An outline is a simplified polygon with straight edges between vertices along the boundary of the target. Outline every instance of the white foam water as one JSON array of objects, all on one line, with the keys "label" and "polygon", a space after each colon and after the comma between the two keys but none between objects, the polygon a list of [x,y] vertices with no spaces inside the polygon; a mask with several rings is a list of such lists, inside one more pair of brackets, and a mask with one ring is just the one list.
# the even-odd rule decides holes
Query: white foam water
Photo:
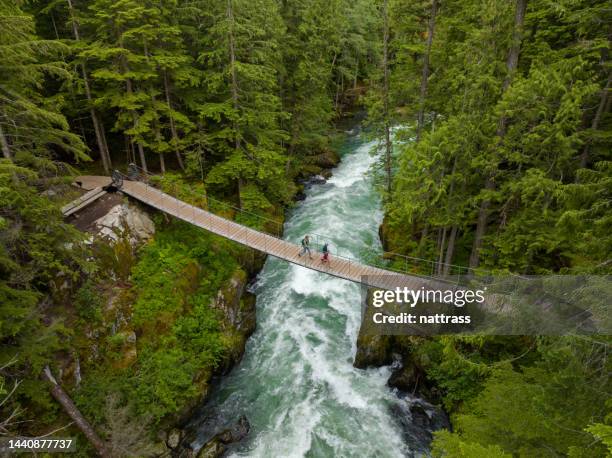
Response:
[{"label": "white foam water", "polygon": [[[360,289],[356,284],[274,259],[268,259],[259,279],[257,289],[257,330],[249,341],[243,360],[223,381],[206,407],[224,413],[228,421],[246,415],[251,425],[250,435],[230,450],[232,456],[267,457],[316,457],[369,456],[386,457],[405,456],[410,453],[403,439],[401,430],[389,407],[398,401],[386,385],[390,368],[359,370],[352,366],[360,320]],[[346,142],[347,151],[327,184],[314,186],[307,190],[307,196],[289,215],[285,228],[285,238],[297,242],[307,233],[328,234],[333,254],[338,252],[358,258],[365,244],[380,250],[377,232],[382,216],[379,199],[367,173],[375,159],[370,154],[373,144],[354,137]],[[328,237],[316,237],[319,242]]]}]

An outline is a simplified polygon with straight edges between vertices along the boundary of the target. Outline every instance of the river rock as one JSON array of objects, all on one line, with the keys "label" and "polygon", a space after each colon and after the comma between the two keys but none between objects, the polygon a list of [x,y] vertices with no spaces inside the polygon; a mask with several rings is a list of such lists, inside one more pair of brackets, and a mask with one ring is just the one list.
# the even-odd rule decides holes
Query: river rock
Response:
[{"label": "river rock", "polygon": [[241,441],[247,436],[250,431],[250,424],[246,416],[242,415],[231,427],[226,429],[215,435],[208,441],[204,445],[197,454],[197,458],[216,458],[222,456],[226,449],[225,445]]},{"label": "river rock", "polygon": [[218,291],[217,295],[213,301],[212,306],[221,311],[225,321],[239,332],[247,337],[254,331],[256,323],[254,297],[252,294],[245,292],[247,281],[247,276],[245,272],[241,270],[237,270],[232,276],[226,285]]},{"label": "river rock", "polygon": [[309,179],[306,184],[312,185],[325,184],[327,180],[326,179],[323,175],[319,174],[318,174],[316,175],[315,175],[310,178]]},{"label": "river rock", "polygon": [[250,431],[250,424],[247,418],[243,414],[239,419],[233,426],[223,431],[216,436],[222,443],[227,444],[240,441],[246,437]]},{"label": "river rock", "polygon": [[108,213],[95,221],[94,226],[99,236],[113,241],[117,241],[122,233],[127,232],[131,244],[133,245],[147,240],[151,238],[156,230],[153,222],[147,214],[136,206],[129,203],[122,203],[111,208]]},{"label": "river rock", "polygon": [[210,441],[205,444],[200,450],[197,455],[197,458],[218,458],[222,456],[225,450],[225,447],[218,438],[215,437]]},{"label": "river rock", "polygon": [[166,445],[171,449],[176,449],[180,443],[182,438],[182,432],[181,430],[177,428],[173,428],[168,432],[166,440]]},{"label": "river rock", "polygon": [[391,342],[391,336],[381,335],[364,335],[360,332],[357,341],[357,350],[353,365],[357,368],[378,367],[390,364],[392,363]]},{"label": "river rock", "polygon": [[429,451],[430,445],[433,438],[433,432],[442,429],[450,429],[451,427],[449,419],[446,413],[439,407],[435,406],[420,398],[407,394],[402,394],[398,403],[391,408],[393,413],[398,419],[403,431],[406,443],[409,443],[414,450],[425,454]]},{"label": "river rock", "polygon": [[237,270],[232,276],[227,284],[219,290],[213,302],[212,306],[221,311],[226,321],[233,327],[237,327],[240,321],[239,317],[240,313],[240,298],[244,290],[246,283],[246,276],[245,272],[241,270]]},{"label": "river rock", "polygon": [[315,156],[314,163],[318,166],[325,169],[330,169],[338,165],[340,161],[340,157],[335,151],[331,150],[327,150],[322,153]]},{"label": "river rock", "polygon": [[415,365],[410,364],[403,367],[401,367],[393,371],[387,383],[391,387],[407,392],[415,392],[419,384],[420,374]]}]

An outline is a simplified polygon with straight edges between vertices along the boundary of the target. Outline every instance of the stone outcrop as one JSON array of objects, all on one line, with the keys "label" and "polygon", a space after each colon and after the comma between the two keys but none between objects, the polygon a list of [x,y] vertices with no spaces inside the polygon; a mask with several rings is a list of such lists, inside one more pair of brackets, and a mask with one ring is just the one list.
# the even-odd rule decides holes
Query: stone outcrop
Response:
[{"label": "stone outcrop", "polygon": [[377,367],[388,365],[392,363],[391,342],[391,336],[380,335],[365,335],[360,331],[357,341],[357,350],[353,366],[358,368]]},{"label": "stone outcrop", "polygon": [[204,444],[197,454],[197,458],[218,458],[222,456],[226,449],[226,445],[240,441],[246,437],[250,430],[250,425],[246,417],[243,414],[236,423],[229,428],[217,434],[210,440]]},{"label": "stone outcrop", "polygon": [[425,337],[402,335],[373,335],[367,334],[362,324],[357,340],[357,350],[353,365],[358,368],[377,367],[391,365],[391,374],[387,382],[388,386],[395,390],[400,401],[393,408],[394,414],[398,417],[406,438],[406,442],[416,447],[417,451],[427,451],[432,438],[432,431],[450,427],[448,416],[437,404],[441,403],[441,394],[437,386],[428,379],[424,367],[428,366],[426,360],[422,360],[414,350],[420,339]]},{"label": "stone outcrop", "polygon": [[127,232],[131,244],[134,245],[141,243],[151,238],[155,232],[155,226],[148,214],[135,205],[130,203],[122,203],[111,208],[109,212],[94,222],[94,226],[98,236],[114,241],[118,240],[123,232]]}]

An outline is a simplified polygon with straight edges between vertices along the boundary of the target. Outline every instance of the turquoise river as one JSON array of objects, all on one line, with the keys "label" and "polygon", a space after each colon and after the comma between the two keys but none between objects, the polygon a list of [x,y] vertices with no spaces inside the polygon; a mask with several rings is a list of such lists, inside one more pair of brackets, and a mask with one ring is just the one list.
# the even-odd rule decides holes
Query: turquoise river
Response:
[{"label": "turquoise river", "polygon": [[[257,329],[248,342],[244,358],[220,384],[204,408],[208,412],[214,412],[215,421],[233,421],[245,414],[252,427],[247,438],[230,449],[229,456],[276,457],[305,457],[369,456],[388,457],[413,455],[392,407],[401,400],[385,385],[391,368],[361,370],[352,367],[360,323],[360,287],[355,284],[269,257],[254,287],[257,298]],[[298,243],[305,234],[327,234],[333,251],[360,259],[364,246],[381,250],[377,230],[382,218],[381,202],[369,172],[375,159],[370,153],[373,144],[353,134],[342,145],[342,160],[327,183],[309,187],[303,200],[288,214],[283,237]]]}]

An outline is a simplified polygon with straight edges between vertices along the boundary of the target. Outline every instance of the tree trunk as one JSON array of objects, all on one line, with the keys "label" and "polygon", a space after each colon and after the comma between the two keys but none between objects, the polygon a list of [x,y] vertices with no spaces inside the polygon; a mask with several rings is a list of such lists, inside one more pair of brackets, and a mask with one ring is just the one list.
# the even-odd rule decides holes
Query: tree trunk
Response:
[{"label": "tree trunk", "polygon": [[285,165],[285,173],[288,174],[290,173],[291,160],[295,152],[297,142],[299,134],[299,124],[301,121],[301,114],[299,111],[291,117],[292,123],[291,136],[288,147],[287,152],[287,157]]},{"label": "tree trunk", "polygon": [[[509,51],[507,62],[507,73],[502,88],[502,95],[507,90],[510,85],[518,64],[518,60],[521,44],[522,32],[527,0],[516,0],[515,20],[511,47]],[[486,232],[486,228],[490,201],[486,196],[481,203],[479,211],[475,236],[469,263],[469,268],[474,268],[478,267],[480,259],[479,259],[483,238]],[[498,123],[497,136],[497,146],[500,145],[506,132],[506,119],[503,114]],[[491,190],[495,189],[494,175],[492,172],[487,178],[485,184],[485,190]]]},{"label": "tree trunk", "polygon": [[[148,169],[147,165],[143,146],[140,141],[136,141],[142,168],[145,173],[148,173]],[[133,94],[132,82],[130,78],[126,78],[126,91],[129,96]],[[125,75],[129,72],[129,68],[125,59],[122,55],[121,60],[122,68]],[[134,128],[138,127],[138,118],[136,112],[133,110],[131,110]],[[121,38],[119,41],[119,47],[123,49],[123,44]]]},{"label": "tree trunk", "polygon": [[[231,91],[232,102],[234,110],[238,111],[239,107],[238,96],[238,85],[235,65],[236,61],[235,52],[234,36],[233,32],[234,24],[232,0],[227,0],[227,14],[230,25],[228,32],[230,56]],[[240,138],[237,131],[237,127],[234,121],[235,143],[235,148],[240,149]]]},{"label": "tree trunk", "polygon": [[[137,141],[136,142],[143,171],[148,174],[148,169],[146,160],[143,146],[141,142]],[[134,125],[135,127],[138,125],[138,121],[137,116],[135,112],[132,112],[132,116]]]},{"label": "tree trunk", "polygon": [[458,229],[456,225],[453,225],[450,234],[446,251],[446,255],[442,272],[442,275],[447,276],[450,271],[450,265],[451,265],[454,253],[455,242]]},{"label": "tree trunk", "polygon": [[[141,142],[137,141],[136,142],[136,143],[142,168],[145,173],[148,173],[148,169],[146,160],[143,146]],[[136,127],[138,123],[137,115],[133,111],[132,115],[134,126]]]},{"label": "tree trunk", "polygon": [[419,107],[417,116],[417,120],[416,143],[420,140],[423,128],[424,120],[425,103],[427,92],[429,72],[429,63],[431,50],[435,28],[435,20],[437,12],[438,0],[432,0],[430,16],[428,24],[428,32],[426,44],[426,51],[423,57],[423,65],[419,101]]},{"label": "tree trunk", "polygon": [[[234,21],[232,0],[227,0],[227,15],[229,23],[228,33],[230,57],[231,90],[232,102],[233,107],[237,114],[239,109],[238,90],[238,86],[236,70],[236,62],[234,36]],[[243,209],[242,200],[242,191],[243,181],[241,177],[238,177],[237,181],[238,203],[240,209]],[[241,146],[240,136],[238,132],[238,128],[236,122],[233,122],[235,149],[239,150]]]},{"label": "tree trunk", "polygon": [[103,124],[100,120],[100,126],[102,127],[100,130],[101,138],[104,149],[106,151],[109,165],[112,169],[112,163],[107,141],[105,133],[105,129],[103,128]]},{"label": "tree trunk", "polygon": [[438,268],[436,269],[438,274],[442,274],[443,270],[443,264],[444,255],[446,244],[446,239],[447,229],[445,226],[442,230],[442,236],[440,245],[439,249]]},{"label": "tree trunk", "polygon": [[49,382],[51,386],[50,391],[53,397],[60,403],[64,410],[76,424],[96,450],[101,457],[111,457],[104,441],[100,438],[89,423],[83,416],[71,399],[58,383],[50,371],[49,366],[45,366],[43,373],[44,378]]},{"label": "tree trunk", "polygon": [[422,229],[420,238],[418,248],[417,250],[419,255],[421,254],[424,246],[427,240],[428,235],[429,231],[429,224],[426,224],[424,228]]},{"label": "tree trunk", "polygon": [[201,180],[203,183],[205,179],[204,174],[204,166],[206,158],[205,157],[205,151],[202,146],[201,142],[201,138],[203,129],[202,125],[199,121],[197,124],[198,134],[198,138],[197,142],[198,146],[198,160],[200,168],[201,176]]},{"label": "tree trunk", "polygon": [[[605,110],[607,104],[607,100],[609,96],[610,85],[612,78],[612,71],[608,75],[607,81],[605,86],[601,93],[599,106],[594,117],[591,126],[591,130],[597,130],[602,116]],[[588,139],[585,144],[583,151],[580,158],[580,168],[584,168],[587,166],[589,158],[591,139]]]},{"label": "tree trunk", "polygon": [[160,168],[162,175],[166,173],[166,169],[165,162],[164,153],[159,153],[160,157]]},{"label": "tree trunk", "polygon": [[2,126],[0,122],[0,145],[4,157],[12,160],[12,155],[10,147],[2,129]]},{"label": "tree trunk", "polygon": [[[440,259],[439,261],[441,265],[438,273],[442,275],[447,275],[448,271],[448,264],[450,263],[449,256],[449,249],[450,251],[450,258],[452,258],[452,252],[454,249],[454,241],[456,234],[456,225],[453,224],[451,228],[451,232],[448,244],[450,244],[446,250],[446,257],[442,265],[443,257],[443,251],[440,252]],[[455,207],[453,198],[454,196],[455,176],[458,160],[458,155],[456,154],[453,160],[453,164],[451,172],[451,178],[450,187],[448,193],[448,200],[447,204],[448,212],[451,222],[454,218],[454,209]]]},{"label": "tree trunk", "polygon": [[[174,145],[174,149],[177,160],[180,168],[183,170],[185,169],[183,161],[178,146],[178,136],[176,126],[172,114],[170,114],[170,126],[172,138]],[[170,98],[169,84],[167,72],[168,71],[164,70],[164,82],[165,94],[167,105],[170,111],[172,111],[171,96]]]},{"label": "tree trunk", "polygon": [[[103,123],[100,120],[97,112],[93,106],[93,99],[85,65],[84,62],[81,66],[85,92],[89,107],[90,113],[99,150],[105,172],[109,175],[112,168],[112,164],[109,151],[106,142]],[[79,41],[80,37],[77,23],[74,16],[72,0],[67,0],[75,41]]]},{"label": "tree trunk", "polygon": [[242,194],[242,189],[244,184],[243,179],[239,177],[237,180],[237,188],[238,200],[238,204],[240,209],[243,209]]},{"label": "tree trunk", "polygon": [[[512,41],[507,60],[507,73],[502,86],[502,96],[506,91],[511,83],[517,68],[520,49],[521,45],[525,12],[526,10],[527,0],[517,0],[515,14],[515,19],[513,31]],[[503,114],[499,121],[496,134],[499,138],[498,145],[506,134],[506,118]]]},{"label": "tree trunk", "polygon": [[388,55],[389,33],[388,8],[388,0],[384,0],[383,9],[383,59],[383,93],[385,142],[385,162],[386,184],[386,198],[387,202],[391,202],[392,176],[392,149],[390,129],[389,98],[389,70]]},{"label": "tree trunk", "polygon": [[[479,263],[479,258],[483,240],[486,230],[488,211],[490,205],[490,201],[488,197],[485,197],[481,203],[478,216],[475,236],[469,260],[469,267],[472,269],[478,267]],[[485,190],[493,190],[495,186],[492,176],[489,176],[485,184]]]}]

